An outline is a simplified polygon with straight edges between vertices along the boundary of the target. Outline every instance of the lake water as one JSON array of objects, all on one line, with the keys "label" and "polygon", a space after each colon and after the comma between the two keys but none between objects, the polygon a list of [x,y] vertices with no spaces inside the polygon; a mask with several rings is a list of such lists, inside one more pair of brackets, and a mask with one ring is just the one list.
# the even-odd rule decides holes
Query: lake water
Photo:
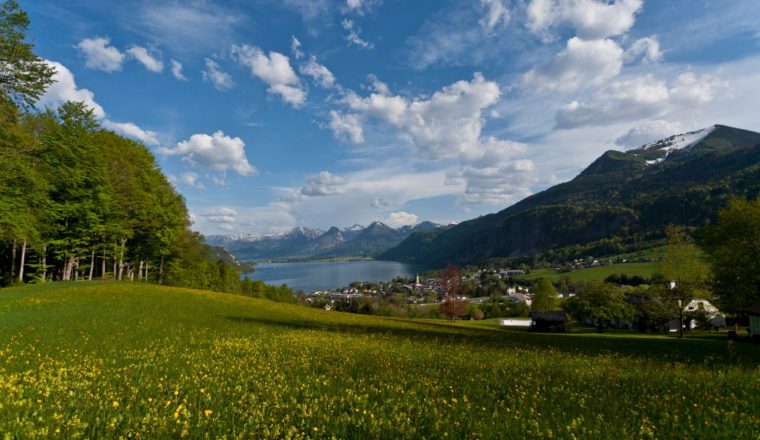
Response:
[{"label": "lake water", "polygon": [[295,263],[257,263],[255,273],[246,275],[253,279],[261,280],[268,284],[278,285],[286,284],[293,289],[307,292],[319,290],[331,290],[347,286],[354,281],[391,281],[395,276],[414,277],[420,268],[398,262],[384,261],[350,261],[348,262],[317,262]]}]

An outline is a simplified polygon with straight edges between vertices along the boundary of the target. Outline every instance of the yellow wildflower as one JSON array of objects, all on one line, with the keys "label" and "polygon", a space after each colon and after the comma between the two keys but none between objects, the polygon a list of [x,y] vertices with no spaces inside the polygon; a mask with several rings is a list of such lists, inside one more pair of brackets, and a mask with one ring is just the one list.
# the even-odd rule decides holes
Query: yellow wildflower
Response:
[{"label": "yellow wildflower", "polygon": [[118,408],[120,405],[121,404],[117,401],[113,401],[112,405],[113,405],[114,408]]},{"label": "yellow wildflower", "polygon": [[204,412],[205,416],[208,417],[212,415],[214,411],[210,409],[206,409]]}]

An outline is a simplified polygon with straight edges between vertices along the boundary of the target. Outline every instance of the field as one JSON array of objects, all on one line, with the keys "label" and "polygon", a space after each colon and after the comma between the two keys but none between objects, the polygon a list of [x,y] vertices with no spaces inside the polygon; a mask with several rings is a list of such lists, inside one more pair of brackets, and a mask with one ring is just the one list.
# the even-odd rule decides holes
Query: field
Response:
[{"label": "field", "polygon": [[536,280],[542,278],[546,278],[557,283],[562,275],[568,275],[572,281],[584,282],[587,281],[602,281],[610,275],[619,274],[623,274],[631,276],[638,275],[649,279],[653,273],[658,270],[658,263],[654,262],[636,262],[634,263],[624,263],[581,269],[572,272],[560,273],[553,269],[545,269],[533,270],[528,274],[520,278],[528,280]]},{"label": "field", "polygon": [[0,431],[7,438],[386,438],[749,438],[760,437],[760,346],[716,338],[679,340],[664,336],[574,334],[544,335],[498,329],[487,323],[420,321],[343,314],[223,294],[136,284],[74,283],[0,290]]}]

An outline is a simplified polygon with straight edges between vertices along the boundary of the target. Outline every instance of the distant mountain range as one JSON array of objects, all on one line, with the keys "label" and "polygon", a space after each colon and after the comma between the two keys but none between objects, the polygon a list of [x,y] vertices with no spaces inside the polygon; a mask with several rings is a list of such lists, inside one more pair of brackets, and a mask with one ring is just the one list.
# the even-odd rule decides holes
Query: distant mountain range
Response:
[{"label": "distant mountain range", "polygon": [[382,259],[441,266],[450,263],[476,263],[495,258],[523,258],[541,254],[550,258],[561,258],[576,255],[609,255],[637,248],[639,243],[661,239],[670,224],[700,228],[706,221],[714,219],[717,212],[733,196],[755,198],[760,191],[760,133],[717,125],[701,130],[675,135],[627,152],[607,151],[571,181],[557,185],[527,198],[499,212],[461,223],[455,226],[411,235],[398,246],[378,256]]},{"label": "distant mountain range", "polygon": [[212,235],[205,238],[209,245],[222,247],[226,249],[241,261],[303,259],[320,259],[354,257],[373,257],[399,244],[413,233],[431,231],[443,228],[443,226],[432,222],[423,222],[413,226],[406,226],[394,229],[380,222],[375,222],[366,227],[358,225],[342,229],[332,227],[326,231],[299,226],[288,232],[276,235],[260,236],[246,234],[226,235]]}]

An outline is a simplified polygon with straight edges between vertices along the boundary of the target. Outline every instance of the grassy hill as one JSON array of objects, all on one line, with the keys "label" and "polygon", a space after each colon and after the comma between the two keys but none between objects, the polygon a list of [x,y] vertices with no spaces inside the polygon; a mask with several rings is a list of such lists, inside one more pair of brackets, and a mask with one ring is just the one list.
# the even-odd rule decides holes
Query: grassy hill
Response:
[{"label": "grassy hill", "polygon": [[760,349],[747,343],[728,343],[721,339],[679,340],[663,336],[542,335],[460,323],[395,319],[336,313],[224,294],[136,284],[73,283],[32,286],[0,290],[0,431],[8,438],[169,438],[423,438],[642,438],[751,438],[760,432]]},{"label": "grassy hill", "polygon": [[658,269],[661,263],[651,262],[636,262],[634,263],[624,263],[605,266],[585,268],[569,272],[561,273],[553,269],[547,269],[533,270],[528,274],[521,278],[529,280],[537,280],[541,278],[546,278],[554,282],[559,282],[561,275],[568,275],[572,281],[586,282],[587,281],[602,281],[611,275],[622,274],[630,276],[638,275],[645,278],[650,278]]}]

